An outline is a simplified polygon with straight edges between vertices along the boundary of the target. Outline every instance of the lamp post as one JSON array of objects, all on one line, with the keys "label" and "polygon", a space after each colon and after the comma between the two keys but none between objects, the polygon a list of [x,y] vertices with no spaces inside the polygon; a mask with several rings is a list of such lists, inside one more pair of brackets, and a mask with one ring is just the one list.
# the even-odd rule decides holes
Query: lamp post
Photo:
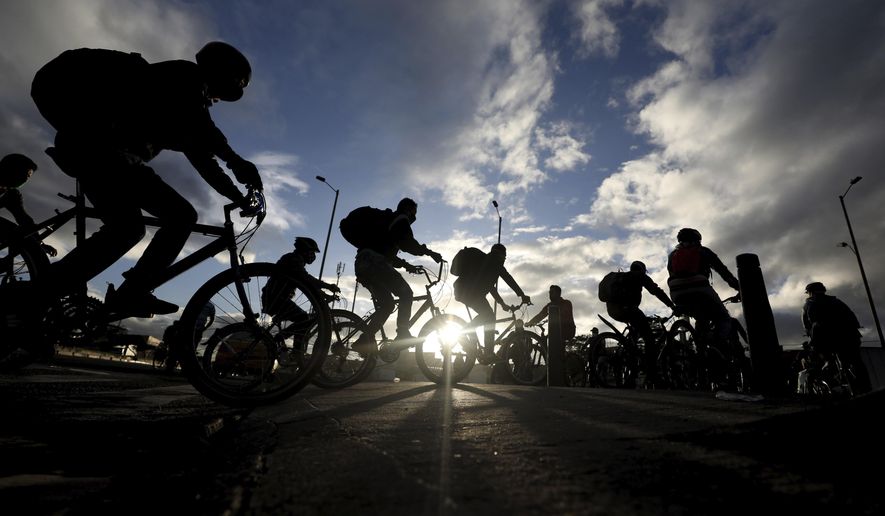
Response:
[{"label": "lamp post", "polygon": [[[492,203],[496,211],[498,218],[498,232],[497,243],[500,244],[501,240],[501,234],[502,218],[498,209],[499,206],[496,200],[492,200]],[[497,300],[495,300],[494,305],[494,318],[497,319]],[[498,281],[496,278],[495,284],[495,288],[497,291]]]},{"label": "lamp post", "polygon": [[333,208],[327,233],[326,240],[321,261],[321,265],[318,278],[322,280],[324,265],[326,257],[332,227],[337,206],[337,202],[340,191],[329,184],[324,177],[317,175],[316,179],[325,184],[336,193],[333,205]]},{"label": "lamp post", "polygon": [[[860,254],[849,218],[845,204],[844,199],[853,185],[859,182],[862,178],[860,175],[851,180],[849,185],[845,192],[839,196],[840,203],[845,217],[853,247],[850,248],[856,257],[869,302],[879,338],[881,347],[885,348],[885,340],[874,303],[874,301],[862,262]],[[844,247],[849,247],[848,244],[843,242],[841,245]]]}]

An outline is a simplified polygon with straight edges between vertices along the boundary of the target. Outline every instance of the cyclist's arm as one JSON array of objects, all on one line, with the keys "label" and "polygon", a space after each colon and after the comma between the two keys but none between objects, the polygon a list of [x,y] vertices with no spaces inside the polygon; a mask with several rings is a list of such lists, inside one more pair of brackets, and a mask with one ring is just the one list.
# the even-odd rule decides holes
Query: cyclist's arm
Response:
[{"label": "cyclist's arm", "polygon": [[507,284],[519,297],[524,299],[526,295],[509,272],[502,265],[499,274],[500,278],[504,280]]},{"label": "cyclist's arm", "polygon": [[705,247],[702,251],[706,249],[707,258],[712,269],[717,272],[728,285],[734,289],[740,291],[740,286],[739,282],[713,251]]},{"label": "cyclist's arm", "polygon": [[647,275],[644,275],[642,282],[644,288],[650,293],[656,297],[668,307],[671,309],[675,308],[674,304],[667,294]]},{"label": "cyclist's arm", "polygon": [[5,207],[12,215],[14,219],[19,226],[26,227],[32,226],[35,223],[33,219],[26,211],[24,207],[23,198],[21,193],[18,189],[10,188],[2,198],[2,204],[0,207]]},{"label": "cyclist's arm", "polygon": [[400,216],[393,224],[390,231],[397,246],[401,250],[415,256],[432,256],[436,262],[437,258],[442,259],[439,254],[429,249],[425,244],[421,244],[415,239],[408,220],[406,216]]},{"label": "cyclist's arm", "polygon": [[548,309],[550,305],[548,304],[543,307],[539,313],[529,320],[526,324],[528,326],[532,326],[536,324],[541,321],[548,316]]},{"label": "cyclist's arm", "polygon": [[184,153],[186,157],[206,182],[220,194],[235,202],[239,202],[243,199],[244,195],[235,185],[232,180],[221,168],[211,154],[203,152],[189,151]]}]

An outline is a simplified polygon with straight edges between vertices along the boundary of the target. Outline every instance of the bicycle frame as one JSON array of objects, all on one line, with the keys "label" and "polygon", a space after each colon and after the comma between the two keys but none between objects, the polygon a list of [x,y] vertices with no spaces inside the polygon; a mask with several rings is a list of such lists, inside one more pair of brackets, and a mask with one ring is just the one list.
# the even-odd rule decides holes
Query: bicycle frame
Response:
[{"label": "bicycle frame", "polygon": [[[422,271],[427,280],[425,287],[425,295],[413,296],[413,301],[423,301],[416,311],[414,311],[409,321],[409,328],[412,328],[429,309],[432,317],[439,316],[442,312],[434,303],[430,289],[440,282],[444,262],[440,262],[436,279],[432,279],[426,269],[422,267]],[[398,349],[407,349],[414,346],[414,343],[404,343],[400,345],[394,345]],[[380,328],[381,342],[389,341],[383,326]],[[373,312],[370,312],[363,317],[363,321],[368,321],[371,317]],[[400,301],[397,297],[394,301],[398,309]]]}]

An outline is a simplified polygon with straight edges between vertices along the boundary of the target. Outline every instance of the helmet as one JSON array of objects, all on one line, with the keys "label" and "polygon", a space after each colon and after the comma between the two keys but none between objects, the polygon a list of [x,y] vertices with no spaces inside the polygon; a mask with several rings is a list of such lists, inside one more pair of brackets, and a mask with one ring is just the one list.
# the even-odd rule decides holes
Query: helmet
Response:
[{"label": "helmet", "polygon": [[294,244],[296,250],[311,251],[319,254],[320,250],[317,243],[314,239],[307,237],[296,237]]},{"label": "helmet", "polygon": [[677,238],[678,242],[695,242],[700,243],[702,239],[700,232],[698,230],[691,228],[683,228],[678,231]]},{"label": "helmet", "polygon": [[31,173],[37,169],[37,165],[29,158],[21,154],[8,154],[0,160],[0,186],[10,188],[17,188],[24,184],[29,178]]},{"label": "helmet", "polygon": [[808,284],[805,288],[805,293],[826,293],[826,287],[820,282],[813,282]]},{"label": "helmet", "polygon": [[645,264],[643,262],[639,261],[635,261],[631,263],[630,267],[630,271],[635,271],[643,273],[643,274],[647,272],[647,268]]},{"label": "helmet", "polygon": [[506,256],[506,248],[503,244],[497,243],[491,247],[491,253],[498,253]]},{"label": "helmet", "polygon": [[251,67],[247,59],[239,50],[224,42],[215,41],[207,44],[196,54],[196,60],[199,66],[204,69],[210,90],[210,94],[226,101],[236,101],[242,97],[244,88],[248,85],[251,77]]}]

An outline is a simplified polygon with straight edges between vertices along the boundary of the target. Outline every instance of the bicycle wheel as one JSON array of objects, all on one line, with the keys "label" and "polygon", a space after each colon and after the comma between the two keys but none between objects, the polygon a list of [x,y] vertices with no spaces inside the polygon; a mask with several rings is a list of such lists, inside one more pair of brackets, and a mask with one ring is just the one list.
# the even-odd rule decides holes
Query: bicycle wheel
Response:
[{"label": "bicycle wheel", "polygon": [[590,345],[591,349],[591,363],[597,383],[602,387],[610,387],[621,388],[630,386],[630,382],[635,382],[637,360],[629,350],[625,338],[613,332],[605,332],[597,335]]},{"label": "bicycle wheel", "polygon": [[365,321],[354,313],[346,310],[332,309],[332,338],[328,353],[322,367],[312,379],[313,384],[323,388],[344,388],[360,382],[366,378],[373,370],[376,364],[376,357],[374,353],[365,356],[353,351],[351,347],[363,333],[367,326]]},{"label": "bicycle wheel", "polygon": [[[0,217],[0,311],[3,315],[0,319],[0,367],[17,368],[28,363],[23,354],[14,352],[27,349],[32,352],[27,354],[32,357],[48,354],[55,346],[46,341],[41,323],[46,309],[46,300],[40,298],[48,273],[49,261],[36,240],[32,238],[22,238],[18,233],[18,226]],[[21,359],[13,358],[17,354]]]},{"label": "bicycle wheel", "polygon": [[670,388],[691,390],[699,388],[700,380],[698,375],[699,369],[695,332],[689,321],[679,320],[674,323],[668,332],[666,340],[661,350],[659,358],[659,373]]},{"label": "bicycle wheel", "polygon": [[444,384],[448,381],[455,384],[467,377],[475,364],[477,353],[477,343],[472,331],[465,331],[467,324],[461,319],[451,314],[443,314],[433,318],[425,324],[420,333],[420,341],[416,346],[416,361],[419,368],[426,378],[438,384]]},{"label": "bicycle wheel", "polygon": [[546,383],[547,373],[547,352],[545,344],[538,335],[528,331],[515,331],[509,336],[505,345],[504,355],[508,373],[516,384],[537,386]]},{"label": "bicycle wheel", "polygon": [[[270,263],[254,263],[241,266],[238,271],[228,270],[216,275],[199,288],[187,304],[179,323],[181,329],[176,334],[176,344],[183,369],[189,381],[204,395],[218,402],[231,406],[253,406],[277,402],[293,395],[305,386],[322,365],[328,351],[331,337],[330,311],[320,292],[294,277],[287,278],[296,288],[293,301],[305,316],[296,322],[275,319],[262,311],[262,291],[276,267]],[[207,327],[205,314],[210,303],[214,307],[215,317]]]}]

